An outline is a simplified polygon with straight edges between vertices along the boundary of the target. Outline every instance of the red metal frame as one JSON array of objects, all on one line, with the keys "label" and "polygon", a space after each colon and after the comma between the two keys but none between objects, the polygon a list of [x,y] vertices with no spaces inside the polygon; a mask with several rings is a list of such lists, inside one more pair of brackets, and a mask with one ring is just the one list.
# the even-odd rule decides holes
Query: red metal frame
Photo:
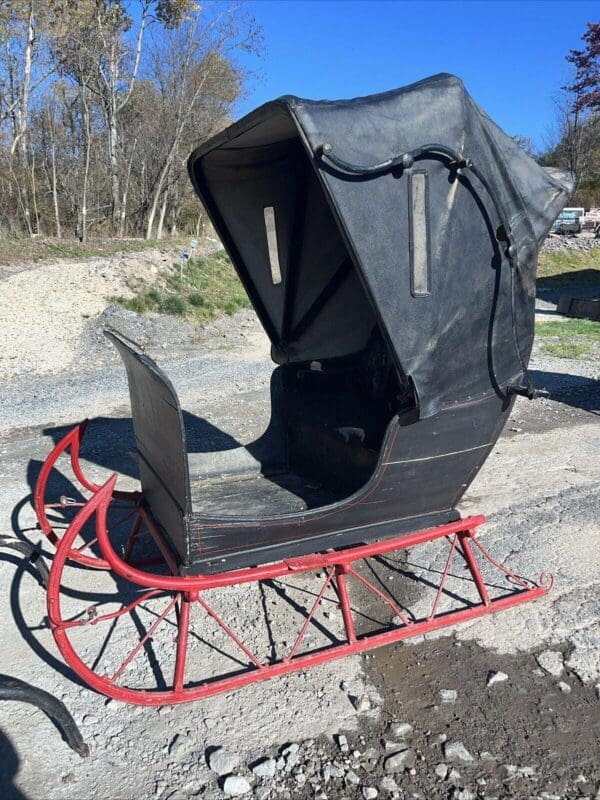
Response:
[{"label": "red metal frame", "polygon": [[[75,672],[97,691],[120,701],[151,706],[190,701],[229,691],[254,682],[300,670],[351,654],[358,653],[511,607],[541,597],[549,590],[551,583],[542,577],[539,585],[519,577],[491,557],[476,537],[476,530],[486,519],[482,516],[471,517],[435,528],[334,552],[319,553],[266,565],[205,576],[182,576],[177,574],[177,562],[151,516],[143,507],[136,505],[135,518],[124,560],[116,553],[111,543],[107,523],[108,509],[115,495],[116,476],[112,476],[82,507],[57,546],[48,585],[48,614],[53,634],[62,655]],[[204,595],[207,590],[304,573],[325,571],[324,582],[305,618],[287,655],[276,660],[262,660],[245,645],[241,637],[210,606]],[[430,613],[419,620],[409,619],[409,613],[354,568],[357,561],[441,539],[449,541],[449,553]],[[145,592],[116,612],[99,615],[95,608],[89,609],[86,617],[64,619],[61,608],[61,582],[67,560],[71,558],[73,543],[82,528],[95,514],[97,542],[104,561],[120,578],[145,588]],[[169,602],[111,676],[98,674],[79,656],[68,634],[88,624],[96,625],[108,620],[115,621],[165,592],[170,595]],[[202,608],[247,658],[247,667],[243,672],[186,685],[186,667],[190,629],[190,609],[195,603]],[[149,690],[123,686],[120,680],[133,660],[139,655],[158,628],[173,611],[176,615],[175,666],[170,690]],[[297,653],[329,586],[335,587],[343,619],[345,640],[310,652]],[[392,610],[401,623],[370,633],[358,635],[347,583],[350,577],[375,595]],[[462,554],[468,571],[477,588],[481,602],[443,613],[439,611],[440,602],[457,549]],[[159,547],[171,575],[148,573],[127,561],[143,524]],[[478,565],[476,551],[505,576],[511,584],[511,591],[492,598]]]},{"label": "red metal frame", "polygon": [[[59,459],[68,452],[72,471],[81,488],[87,493],[96,494],[102,487],[87,479],[82,468],[79,457],[80,449],[89,421],[85,419],[69,431],[55,446],[49,454],[43,464],[37,479],[33,495],[33,505],[41,531],[56,548],[60,542],[60,535],[49,521],[47,512],[51,509],[65,509],[84,506],[86,501],[80,502],[64,497],[52,502],[46,502],[47,486],[49,478]],[[84,552],[94,545],[96,541],[91,541],[72,548],[68,557],[79,564],[97,569],[109,569],[108,562],[92,554],[90,555]],[[128,501],[136,501],[140,494],[136,492],[116,491],[115,497]]]}]

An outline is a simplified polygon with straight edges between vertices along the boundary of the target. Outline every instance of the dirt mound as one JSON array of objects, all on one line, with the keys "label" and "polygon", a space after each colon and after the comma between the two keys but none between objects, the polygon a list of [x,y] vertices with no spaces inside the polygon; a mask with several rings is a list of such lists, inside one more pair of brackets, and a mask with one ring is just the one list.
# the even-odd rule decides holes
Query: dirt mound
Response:
[{"label": "dirt mound", "polygon": [[[81,262],[66,260],[31,266],[1,280],[0,301],[0,377],[7,378],[22,375],[56,373],[72,367],[81,359],[90,355],[80,340],[88,326],[88,321],[103,313],[112,297],[118,296],[131,297],[131,287],[142,281],[152,283],[153,277],[177,258],[177,251],[170,252],[151,249],[136,253],[121,253],[109,258],[91,258]],[[177,335],[181,335],[181,325],[176,325]]]},{"label": "dirt mound", "polygon": [[102,313],[88,320],[80,336],[78,347],[78,358],[92,360],[94,364],[112,362],[119,359],[114,347],[109,346],[103,332],[108,327],[117,330],[149,352],[161,349],[171,351],[191,343],[195,337],[195,329],[190,323],[181,318],[155,313],[139,314],[125,309],[114,303],[103,309]]}]

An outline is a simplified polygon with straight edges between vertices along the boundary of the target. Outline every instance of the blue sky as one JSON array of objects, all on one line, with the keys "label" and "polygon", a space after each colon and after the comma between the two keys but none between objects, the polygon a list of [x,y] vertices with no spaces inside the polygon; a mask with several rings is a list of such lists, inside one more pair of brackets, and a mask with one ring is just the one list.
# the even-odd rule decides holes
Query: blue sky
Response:
[{"label": "blue sky", "polygon": [[553,98],[570,74],[564,57],[571,48],[581,47],[580,39],[588,21],[599,21],[600,4],[574,0],[519,0],[455,2],[350,0],[248,0],[244,5],[264,30],[264,56],[242,58],[243,65],[259,74],[249,83],[247,96],[236,105],[237,117],[270,99],[288,93],[311,98],[335,99],[362,95],[394,88],[439,72],[452,72],[463,79],[469,92],[508,133],[531,137],[539,148],[543,146],[553,119]]}]

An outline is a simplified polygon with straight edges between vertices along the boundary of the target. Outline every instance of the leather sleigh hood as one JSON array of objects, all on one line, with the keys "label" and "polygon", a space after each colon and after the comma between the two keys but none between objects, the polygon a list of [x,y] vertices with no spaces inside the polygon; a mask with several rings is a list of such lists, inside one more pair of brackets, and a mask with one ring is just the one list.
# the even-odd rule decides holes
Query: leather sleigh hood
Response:
[{"label": "leather sleigh hood", "polygon": [[[441,74],[400,89],[367,97],[338,101],[313,101],[287,96],[261,107],[196,150],[189,158],[190,176],[245,285],[272,342],[276,361],[299,361],[319,358],[319,349],[334,356],[359,347],[362,327],[367,331],[372,317],[377,321],[401,379],[413,382],[420,418],[434,415],[442,406],[497,392],[523,379],[533,342],[536,264],[539,247],[572,190],[571,177],[545,171],[478,107],[457,77]],[[335,238],[330,260],[348,257],[356,274],[356,287],[332,288],[320,312],[302,326],[288,323],[294,313],[287,306],[301,307],[328,268],[325,262],[310,273],[315,257],[299,255],[312,237],[324,251]],[[260,260],[268,258],[263,212],[268,205],[279,209],[277,232],[280,242],[281,286],[262,278]],[[414,291],[414,266],[417,235],[421,237],[421,267],[426,257],[426,291]],[[317,224],[329,214],[336,234]],[[424,187],[418,195],[420,227],[416,227],[416,187]],[[309,191],[299,191],[308,181]]]}]

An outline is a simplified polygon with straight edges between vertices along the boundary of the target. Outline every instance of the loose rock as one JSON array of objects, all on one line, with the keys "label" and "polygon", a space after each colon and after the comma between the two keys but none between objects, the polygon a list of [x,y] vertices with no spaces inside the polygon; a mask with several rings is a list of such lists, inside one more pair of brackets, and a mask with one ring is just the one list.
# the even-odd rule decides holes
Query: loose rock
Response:
[{"label": "loose rock", "polygon": [[353,698],[353,704],[355,708],[358,713],[363,713],[371,709],[371,702],[366,694],[360,697]]},{"label": "loose rock", "polygon": [[375,800],[378,795],[378,791],[375,787],[371,787],[364,786],[362,789],[362,795],[365,800]]},{"label": "loose rock", "polygon": [[523,766],[518,768],[518,772],[521,776],[529,778],[533,778],[536,774],[536,768],[528,766]]},{"label": "loose rock", "polygon": [[416,755],[415,751],[409,748],[407,748],[387,757],[384,762],[384,770],[387,772],[394,772],[405,769],[409,769],[414,766],[416,759]]},{"label": "loose rock", "polygon": [[564,665],[563,656],[561,652],[557,651],[545,650],[536,657],[538,663],[546,672],[555,677],[559,677],[563,673]]},{"label": "loose rock", "polygon": [[269,758],[261,761],[253,766],[252,769],[253,774],[260,778],[265,777],[270,778],[274,777],[277,768],[275,759]]},{"label": "loose rock", "polygon": [[452,782],[456,784],[457,783],[461,780],[461,775],[459,771],[454,768],[452,768],[449,772],[447,778]]},{"label": "loose rock", "polygon": [[456,690],[452,689],[442,689],[439,693],[441,702],[445,704],[450,703],[454,703],[457,699],[458,694]]},{"label": "loose rock", "polygon": [[226,795],[234,797],[241,796],[250,792],[251,790],[251,786],[247,779],[242,776],[229,775],[225,780],[223,784],[223,790]]},{"label": "loose rock", "polygon": [[325,782],[328,782],[332,778],[340,778],[344,776],[344,769],[328,762],[323,769],[323,774]]},{"label": "loose rock", "polygon": [[208,764],[211,770],[221,776],[230,774],[240,763],[241,759],[239,755],[230,752],[223,748],[218,748],[209,755],[208,760]]},{"label": "loose rock", "polygon": [[472,790],[466,789],[460,789],[453,794],[453,798],[456,798],[456,800],[476,800],[476,795]]},{"label": "loose rock", "polygon": [[296,743],[292,743],[281,750],[283,758],[285,759],[285,766],[288,771],[292,769],[298,762],[300,757],[299,754],[299,745]]},{"label": "loose rock", "polygon": [[396,740],[389,740],[385,739],[383,743],[384,750],[387,752],[397,752],[399,747],[399,742]]},{"label": "loose rock", "polygon": [[488,688],[496,684],[506,682],[508,679],[508,675],[501,671],[491,671],[488,673],[487,684]]},{"label": "loose rock", "polygon": [[439,734],[429,735],[428,742],[429,746],[433,746],[437,745],[442,744],[447,741],[447,735],[444,733],[437,733]]},{"label": "loose rock", "polygon": [[435,773],[439,778],[443,780],[447,778],[448,772],[448,767],[445,763],[441,763],[435,766]]},{"label": "loose rock", "polygon": [[411,735],[414,729],[412,725],[408,723],[404,722],[394,722],[396,721],[390,723],[389,727],[389,731],[391,735],[397,738],[405,738]]},{"label": "loose rock", "polygon": [[474,758],[466,748],[463,743],[459,741],[460,742],[447,742],[444,746],[444,754],[446,759],[450,761],[457,761],[466,763],[473,762]]}]

